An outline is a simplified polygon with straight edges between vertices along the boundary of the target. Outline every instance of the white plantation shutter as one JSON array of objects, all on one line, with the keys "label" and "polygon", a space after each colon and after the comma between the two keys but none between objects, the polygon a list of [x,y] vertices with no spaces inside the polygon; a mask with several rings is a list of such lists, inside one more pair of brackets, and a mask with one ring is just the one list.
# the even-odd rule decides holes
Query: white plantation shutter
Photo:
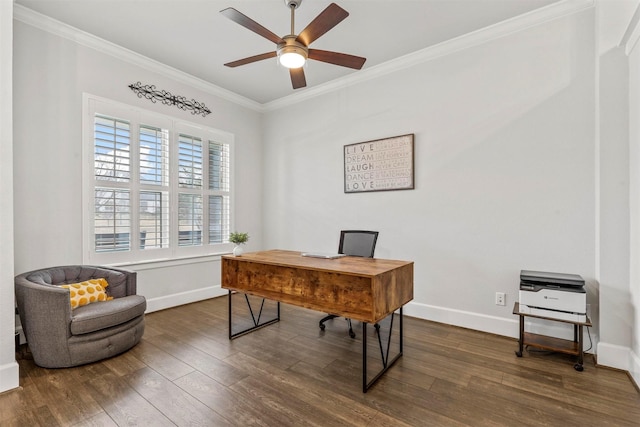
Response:
[{"label": "white plantation shutter", "polygon": [[84,241],[89,244],[85,253],[88,260],[99,263],[170,259],[175,257],[204,255],[229,251],[228,239],[232,224],[231,135],[105,100],[87,96],[85,134],[87,148],[91,147],[91,164],[87,163],[86,177],[92,176],[85,193],[93,199],[85,222],[90,233]]},{"label": "white plantation shutter", "polygon": [[230,145],[211,141],[209,141],[209,188],[212,194],[209,195],[209,243],[221,243],[228,239],[230,231],[230,199],[229,195],[230,185]]},{"label": "white plantation shutter", "polygon": [[179,193],[178,219],[179,225],[179,246],[185,246],[202,245],[202,240],[203,210],[202,195],[198,194],[191,194]]},{"label": "white plantation shutter", "polygon": [[209,189],[225,191],[229,192],[230,166],[230,149],[229,144],[225,144],[209,141]]},{"label": "white plantation shutter", "polygon": [[203,183],[203,170],[204,162],[202,140],[196,137],[179,133],[178,140],[178,169],[179,179],[178,186],[182,189],[194,189],[198,193],[186,193],[181,191],[178,196],[178,218],[179,246],[196,246],[202,244],[203,224],[203,207],[201,190]]},{"label": "white plantation shutter", "polygon": [[202,188],[203,180],[203,162],[204,164],[202,142],[199,138],[180,134],[178,141],[178,162],[179,184],[180,188]]},{"label": "white plantation shutter", "polygon": [[230,233],[230,213],[229,196],[210,195],[209,198],[209,243],[221,243],[228,241],[228,237]]},{"label": "white plantation shutter", "polygon": [[130,126],[128,122],[99,115],[95,115],[94,149],[95,173],[95,179],[117,181],[128,181],[130,178]]},{"label": "white plantation shutter", "polygon": [[[130,123],[126,121],[100,115],[96,115],[94,121],[94,175],[95,179],[105,185],[109,182],[128,182],[130,178],[130,146],[131,142],[130,133]],[[125,189],[102,187],[96,187],[94,201],[94,218],[95,252],[130,250],[130,229],[131,224],[129,191]]]},{"label": "white plantation shutter", "polygon": [[149,249],[168,248],[170,240],[169,207],[169,193],[160,191],[140,191],[139,196],[140,203],[139,218],[139,224],[141,244],[141,249]]},{"label": "white plantation shutter", "polygon": [[168,130],[156,128],[149,126],[140,126],[139,137],[139,148],[140,152],[139,171],[140,180],[141,184],[145,184],[161,186],[168,186],[168,163],[169,159],[168,150],[168,141],[169,139]]},{"label": "white plantation shutter", "polygon": [[130,194],[128,190],[123,190],[104,188],[95,188],[95,210],[94,215],[95,248],[96,252],[130,250],[130,227],[131,223],[130,206]]},{"label": "white plantation shutter", "polygon": [[140,184],[138,222],[142,249],[146,250],[168,248],[170,244],[169,197],[170,190],[169,183],[169,130],[147,125],[139,125],[139,183]]}]

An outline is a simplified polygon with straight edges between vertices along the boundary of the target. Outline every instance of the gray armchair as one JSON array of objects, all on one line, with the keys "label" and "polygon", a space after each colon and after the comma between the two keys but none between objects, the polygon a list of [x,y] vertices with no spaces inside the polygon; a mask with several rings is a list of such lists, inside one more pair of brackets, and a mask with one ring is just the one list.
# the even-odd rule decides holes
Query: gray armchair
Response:
[{"label": "gray armchair", "polygon": [[[146,309],[146,301],[144,297],[136,294],[136,285],[137,273],[117,268],[80,265],[47,268],[24,273],[15,277],[15,286],[16,298],[20,319],[26,339],[36,364],[48,368],[59,368],[75,366],[93,362],[117,355],[135,346],[140,340],[144,331],[144,313]],[[107,295],[113,297],[112,300],[90,304],[71,309],[69,290],[57,285],[76,283],[98,278],[105,278],[109,285],[106,289]]]}]

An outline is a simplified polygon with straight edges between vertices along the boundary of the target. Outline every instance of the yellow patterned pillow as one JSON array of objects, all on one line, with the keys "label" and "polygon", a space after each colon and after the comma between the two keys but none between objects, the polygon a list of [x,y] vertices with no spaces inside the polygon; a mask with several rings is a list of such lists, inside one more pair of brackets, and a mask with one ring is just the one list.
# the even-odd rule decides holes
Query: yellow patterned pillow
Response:
[{"label": "yellow patterned pillow", "polygon": [[70,293],[70,301],[72,309],[95,302],[111,300],[114,297],[107,296],[105,289],[108,285],[108,282],[103,278],[98,279],[92,279],[79,283],[61,285],[60,287],[69,289]]}]

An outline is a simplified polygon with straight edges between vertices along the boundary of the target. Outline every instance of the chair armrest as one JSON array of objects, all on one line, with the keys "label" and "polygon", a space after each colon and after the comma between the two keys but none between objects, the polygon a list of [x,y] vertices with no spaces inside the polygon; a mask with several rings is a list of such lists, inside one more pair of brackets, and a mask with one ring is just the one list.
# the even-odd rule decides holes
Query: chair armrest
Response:
[{"label": "chair armrest", "polygon": [[15,281],[16,300],[22,326],[28,342],[33,345],[45,348],[53,354],[60,353],[64,355],[68,354],[67,340],[70,336],[71,310],[69,295],[69,290],[55,286],[30,282],[26,278],[18,276]]},{"label": "chair armrest", "polygon": [[125,274],[126,278],[126,295],[137,295],[137,272],[121,268],[113,267],[98,267],[106,270],[110,270],[118,272]]}]

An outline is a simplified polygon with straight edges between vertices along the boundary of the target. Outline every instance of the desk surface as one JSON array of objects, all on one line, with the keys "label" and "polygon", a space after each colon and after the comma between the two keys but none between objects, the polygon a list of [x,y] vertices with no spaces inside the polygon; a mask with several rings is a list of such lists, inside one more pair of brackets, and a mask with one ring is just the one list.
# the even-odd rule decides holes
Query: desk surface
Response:
[{"label": "desk surface", "polygon": [[256,262],[265,264],[305,268],[313,270],[326,271],[331,271],[349,274],[368,276],[374,276],[405,265],[412,265],[414,262],[350,256],[342,257],[331,259],[301,256],[301,252],[282,250],[269,250],[263,251],[246,253],[239,257],[228,255],[223,256],[223,258],[230,258],[245,262]]},{"label": "desk surface", "polygon": [[300,252],[279,250],[244,253],[241,257],[222,256],[222,287],[282,302],[371,323],[378,322],[413,299],[413,262],[359,257],[345,257],[334,259],[303,257]]}]

